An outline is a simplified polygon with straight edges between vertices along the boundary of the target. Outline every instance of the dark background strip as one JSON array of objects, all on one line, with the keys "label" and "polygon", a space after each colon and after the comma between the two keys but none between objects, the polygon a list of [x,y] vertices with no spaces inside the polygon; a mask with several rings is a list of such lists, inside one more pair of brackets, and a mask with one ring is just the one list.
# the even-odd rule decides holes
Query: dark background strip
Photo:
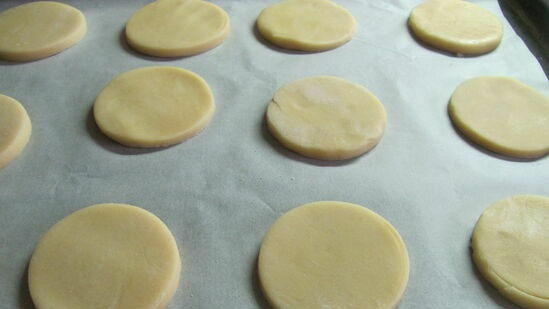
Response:
[{"label": "dark background strip", "polygon": [[498,0],[500,6],[505,16],[519,36],[522,38],[530,50],[539,61],[547,77],[549,78],[549,0]]}]

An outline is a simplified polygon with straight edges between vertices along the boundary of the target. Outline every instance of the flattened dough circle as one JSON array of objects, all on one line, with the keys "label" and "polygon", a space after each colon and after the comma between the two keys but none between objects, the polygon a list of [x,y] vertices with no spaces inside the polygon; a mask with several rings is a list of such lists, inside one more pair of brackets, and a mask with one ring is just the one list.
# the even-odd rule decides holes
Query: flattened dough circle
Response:
[{"label": "flattened dough circle", "polygon": [[472,238],[472,257],[478,269],[485,279],[495,286],[499,292],[512,301],[525,308],[536,309],[549,309],[549,197],[526,195],[507,198],[497,202],[485,210],[475,226]]},{"label": "flattened dough circle", "polygon": [[99,94],[94,104],[94,114],[96,122],[101,131],[114,140],[124,145],[136,147],[159,147],[171,145],[180,142],[193,136],[205,127],[211,119],[215,111],[214,99],[209,87],[201,77],[190,71],[175,67],[147,67],[126,72],[113,79]]},{"label": "flattened dough circle", "polygon": [[462,0],[428,0],[413,9],[410,14],[409,19],[409,25],[411,30],[420,40],[429,45],[438,49],[454,53],[463,54],[480,54],[489,52],[496,48],[500,43],[503,35],[503,26],[497,17],[487,10],[475,4]]},{"label": "flattened dough circle", "polygon": [[263,38],[276,45],[283,48],[297,50],[312,52],[322,51],[332,49],[342,45],[349,41],[355,33],[355,19],[346,9],[328,0],[283,0],[264,9],[257,18],[257,28]]},{"label": "flattened dough circle", "polygon": [[480,145],[492,151],[508,156],[522,158],[534,158],[541,157],[549,153],[549,98],[516,80],[510,78],[485,76],[474,78],[464,82],[456,88],[450,100],[449,107],[449,114],[453,122],[460,131],[469,138]]},{"label": "flattened dough circle", "polygon": [[277,220],[271,227],[265,237],[261,246],[258,262],[259,279],[265,296],[274,309],[353,308],[394,308],[403,294],[407,284],[409,269],[409,262],[406,248],[399,234],[390,223],[375,213],[361,206],[342,202],[324,201],[303,205],[290,211]]},{"label": "flattened dough circle", "polygon": [[299,80],[289,83],[277,90],[267,109],[266,118],[268,128],[275,138],[286,147],[300,154],[317,159],[334,160],[348,159],[361,155],[374,147],[379,141],[383,135],[386,119],[386,112],[380,101],[366,89],[359,85],[340,78],[328,76],[319,76]]},{"label": "flattened dough circle", "polygon": [[122,204],[98,204],[76,211],[53,226],[41,239],[34,252],[29,265],[29,289],[36,309],[62,308],[83,309],[109,308],[128,309],[158,309],[165,308],[172,297],[178,285],[181,267],[181,262],[176,243],[170,231],[162,221],[152,214],[138,207]]},{"label": "flattened dough circle", "polygon": [[0,169],[4,167],[12,161],[25,147],[29,140],[32,129],[31,121],[24,107],[17,101],[10,97],[0,94]]},{"label": "flattened dough circle", "polygon": [[0,13],[0,58],[12,61],[30,61],[45,58],[60,52],[75,44],[83,38],[87,29],[85,17],[80,11],[68,5],[51,1],[38,1],[21,5],[4,11]]},{"label": "flattened dough circle", "polygon": [[229,17],[225,11],[212,3],[200,0],[157,0],[145,6],[136,12],[128,21],[126,27],[126,38],[130,46],[141,53],[161,57],[177,57],[194,55],[209,50],[222,43],[229,31]]}]

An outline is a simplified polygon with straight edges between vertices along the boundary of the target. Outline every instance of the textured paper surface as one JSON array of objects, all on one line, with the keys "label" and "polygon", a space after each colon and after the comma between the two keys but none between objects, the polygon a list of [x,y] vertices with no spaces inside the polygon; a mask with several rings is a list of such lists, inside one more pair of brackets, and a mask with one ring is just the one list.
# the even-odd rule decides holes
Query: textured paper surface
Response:
[{"label": "textured paper surface", "polygon": [[[32,308],[26,285],[26,265],[39,238],[56,222],[72,212],[89,205],[103,202],[130,203],[155,213],[170,227],[179,245],[183,263],[182,281],[169,308],[268,308],[255,280],[256,259],[261,239],[271,224],[283,213],[299,205],[320,200],[339,200],[363,205],[383,216],[397,228],[407,245],[411,262],[410,281],[399,308],[516,308],[479,277],[469,255],[469,240],[476,220],[485,208],[499,199],[518,194],[549,195],[549,158],[524,162],[503,158],[474,146],[457,133],[447,116],[447,103],[455,87],[464,80],[481,75],[501,75],[516,78],[548,95],[549,85],[539,65],[504,18],[495,0],[474,1],[497,15],[504,23],[504,40],[496,51],[482,56],[461,58],[432,50],[415,41],[406,28],[407,15],[419,0],[339,0],[357,19],[357,33],[350,42],[332,51],[308,54],[281,50],[264,42],[253,29],[258,12],[274,1],[242,0],[213,1],[229,13],[232,29],[226,41],[215,49],[196,56],[168,60],[142,56],[127,48],[122,33],[128,17],[148,1],[74,1],[65,1],[85,12],[89,32],[79,44],[53,57],[29,63],[0,62],[0,92],[19,100],[27,109],[33,123],[33,133],[26,150],[0,173],[0,308]],[[384,137],[375,149],[356,159],[343,162],[325,162],[306,159],[282,148],[264,128],[264,110],[275,91],[285,83],[313,75],[335,75],[365,86],[381,100],[387,110],[388,123]],[[166,149],[142,150],[120,146],[99,132],[90,113],[95,97],[112,78],[128,70],[153,65],[171,65],[191,70],[206,79],[215,95],[217,110],[212,123],[196,137]],[[22,3],[18,1],[1,1],[0,10]]]}]

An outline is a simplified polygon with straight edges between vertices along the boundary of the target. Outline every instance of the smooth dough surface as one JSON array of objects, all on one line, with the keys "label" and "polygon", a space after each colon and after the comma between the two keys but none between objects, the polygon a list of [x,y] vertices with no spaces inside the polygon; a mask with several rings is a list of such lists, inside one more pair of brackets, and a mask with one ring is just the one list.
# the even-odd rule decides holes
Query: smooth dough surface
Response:
[{"label": "smooth dough surface", "polygon": [[386,119],[386,112],[380,101],[366,89],[359,85],[337,77],[325,76],[319,76],[299,80],[289,83],[277,90],[272,100],[268,105],[266,116],[267,126],[276,139],[286,147],[300,154],[317,159],[334,160],[349,159],[360,155],[373,148],[380,140],[384,131]]},{"label": "smooth dough surface", "polygon": [[346,9],[328,0],[285,0],[268,7],[261,12],[257,19],[257,26],[258,30],[263,37],[270,42],[282,48],[313,52],[326,50],[335,48],[344,44],[350,40],[354,34],[355,30],[355,19]]},{"label": "smooth dough surface", "polygon": [[449,52],[461,54],[479,54],[486,53],[493,50],[500,44],[503,34],[503,26],[499,19],[489,11],[473,3],[462,0],[428,0],[413,9],[409,17],[409,25],[412,32],[423,42],[433,47]]},{"label": "smooth dough surface", "polygon": [[482,146],[494,152],[508,156],[522,158],[534,158],[541,157],[549,153],[549,98],[516,80],[504,77],[495,77],[488,76],[474,78],[464,82],[456,88],[450,100],[449,107],[449,114],[453,122],[460,131],[470,139]]},{"label": "smooth dough surface", "polygon": [[85,34],[87,29],[85,17],[80,11],[68,5],[51,1],[38,1],[21,5],[4,11],[0,13],[0,58],[12,61],[30,61],[44,58],[59,53],[80,41]]},{"label": "smooth dough surface", "polygon": [[536,309],[549,309],[549,198],[541,196],[523,195],[507,198],[497,202],[485,210],[475,226],[472,239],[472,256],[477,267],[484,277],[497,288],[499,292],[515,303],[525,308]]},{"label": "smooth dough surface", "polygon": [[324,201],[303,205],[290,211],[277,220],[268,231],[261,246],[258,262],[259,279],[265,296],[274,309],[304,309],[345,308],[351,309],[376,308],[394,308],[403,294],[407,284],[409,269],[409,262],[406,248],[399,234],[390,223],[375,213],[361,206],[342,202]]},{"label": "smooth dough surface", "polygon": [[170,231],[162,221],[152,214],[138,207],[122,204],[98,204],[76,211],[53,226],[41,239],[34,252],[29,265],[29,287],[32,299],[37,309],[69,308],[74,309],[95,309],[106,308],[129,309],[158,309],[165,308],[172,297],[178,285],[181,267],[181,262],[176,243]]},{"label": "smooth dough surface", "polygon": [[31,121],[24,107],[17,101],[10,97],[0,94],[0,169],[4,167],[12,161],[25,147],[29,140],[32,129]]},{"label": "smooth dough surface", "polygon": [[94,104],[94,114],[96,122],[101,131],[114,140],[124,145],[136,147],[160,147],[175,144],[191,137],[204,128],[212,118],[215,108],[214,99],[209,87],[201,77],[190,71],[175,67],[147,67],[126,72],[113,79],[102,91],[98,96]]},{"label": "smooth dough surface", "polygon": [[212,3],[200,0],[157,0],[145,6],[136,12],[129,20],[126,26],[126,38],[130,46],[141,53],[161,57],[177,57],[194,55],[210,49],[222,43],[229,31],[229,17],[225,11]]}]

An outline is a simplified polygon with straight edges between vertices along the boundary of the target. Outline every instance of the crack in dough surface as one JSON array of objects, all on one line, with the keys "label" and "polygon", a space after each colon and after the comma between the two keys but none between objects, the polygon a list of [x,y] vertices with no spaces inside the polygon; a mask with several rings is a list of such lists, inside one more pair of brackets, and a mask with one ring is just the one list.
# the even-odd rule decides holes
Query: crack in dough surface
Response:
[{"label": "crack in dough surface", "polygon": [[267,107],[266,118],[268,129],[279,142],[289,149],[306,156],[318,159],[331,160],[338,160],[349,159],[360,155],[375,147],[383,135],[386,119],[386,112],[380,101],[364,87],[337,77],[327,76],[317,76],[294,81],[277,90],[272,100]]}]

